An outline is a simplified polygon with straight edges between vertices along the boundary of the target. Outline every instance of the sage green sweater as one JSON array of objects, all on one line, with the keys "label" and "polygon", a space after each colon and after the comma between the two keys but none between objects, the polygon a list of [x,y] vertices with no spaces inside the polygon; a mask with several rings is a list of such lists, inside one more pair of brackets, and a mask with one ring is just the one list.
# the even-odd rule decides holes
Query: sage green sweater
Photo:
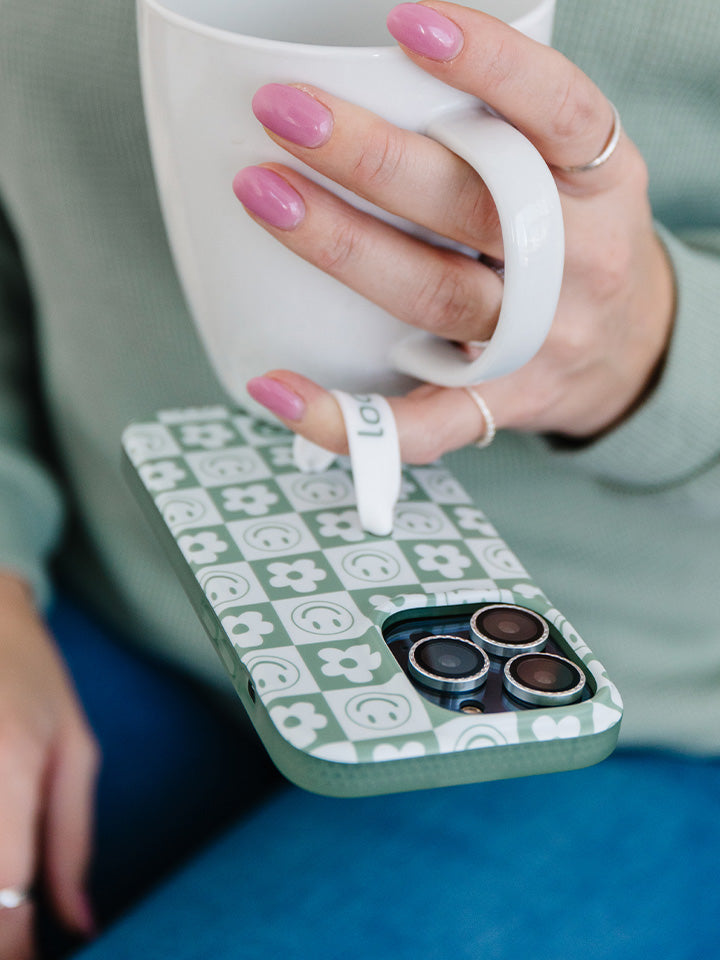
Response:
[{"label": "sage green sweater", "polygon": [[[0,564],[31,580],[43,604],[49,600],[48,559],[54,555],[57,572],[129,638],[229,691],[215,655],[119,474],[119,436],[126,423],[163,407],[213,403],[223,398],[194,333],[170,261],[153,183],[140,100],[133,0],[2,0],[0,27]],[[649,163],[654,210],[676,270],[678,296],[676,329],[662,382],[642,408],[615,432],[581,451],[554,450],[542,438],[503,434],[487,452],[468,449],[451,457],[454,467],[536,579],[596,650],[625,696],[624,742],[665,745],[697,752],[720,751],[720,617],[718,613],[720,542],[720,238],[720,16],[716,0],[558,0],[556,44],[590,74],[614,102]]]}]

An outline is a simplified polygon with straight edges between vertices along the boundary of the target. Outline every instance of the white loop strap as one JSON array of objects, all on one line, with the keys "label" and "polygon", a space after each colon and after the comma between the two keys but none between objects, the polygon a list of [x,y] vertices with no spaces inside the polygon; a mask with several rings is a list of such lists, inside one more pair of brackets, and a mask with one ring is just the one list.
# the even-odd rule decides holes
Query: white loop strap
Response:
[{"label": "white loop strap", "polygon": [[293,456],[296,467],[303,473],[320,473],[329,468],[336,459],[336,455],[305,438],[296,434],[293,441]]},{"label": "white loop strap", "polygon": [[[388,536],[392,533],[394,509],[400,493],[402,468],[396,422],[389,403],[380,395],[352,395],[339,391],[331,391],[341,410],[346,429],[359,519],[363,530],[378,536]],[[296,466],[303,472],[319,472],[330,467],[336,456],[302,437],[295,435],[293,449]]]}]

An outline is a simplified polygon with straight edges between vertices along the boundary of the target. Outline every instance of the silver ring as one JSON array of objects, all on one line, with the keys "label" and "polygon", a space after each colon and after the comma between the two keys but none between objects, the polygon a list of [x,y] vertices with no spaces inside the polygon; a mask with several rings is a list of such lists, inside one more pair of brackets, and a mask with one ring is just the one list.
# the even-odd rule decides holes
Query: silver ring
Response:
[{"label": "silver ring", "polygon": [[492,414],[485,400],[471,387],[462,388],[473,401],[480,411],[483,417],[485,424],[485,431],[481,438],[473,443],[479,450],[488,447],[494,440],[497,432],[496,425]]},{"label": "silver ring", "polygon": [[565,173],[583,173],[594,169],[605,163],[613,154],[619,142],[622,131],[621,120],[617,108],[610,102],[613,115],[613,125],[608,139],[601,153],[588,163],[575,166],[558,166],[555,168]]},{"label": "silver ring", "polygon": [[13,909],[22,905],[30,900],[30,895],[28,891],[18,887],[8,887],[0,889],[0,910],[5,909]]}]

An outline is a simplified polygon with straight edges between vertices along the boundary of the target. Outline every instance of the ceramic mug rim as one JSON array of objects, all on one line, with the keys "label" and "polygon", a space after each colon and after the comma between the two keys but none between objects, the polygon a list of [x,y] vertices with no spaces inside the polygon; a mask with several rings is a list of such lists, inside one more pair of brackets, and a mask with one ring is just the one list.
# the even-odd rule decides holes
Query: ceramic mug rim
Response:
[{"label": "ceramic mug rim", "polygon": [[[395,41],[389,36],[387,45],[364,45],[357,46],[329,44],[314,44],[257,37],[236,31],[210,25],[174,10],[160,0],[137,0],[138,5],[152,10],[157,16],[178,27],[203,37],[228,44],[271,51],[283,52],[312,58],[341,59],[381,58],[407,60]],[[527,19],[552,15],[557,0],[527,0],[528,8],[524,13],[510,21],[510,25],[521,32],[525,32],[524,24]]]}]

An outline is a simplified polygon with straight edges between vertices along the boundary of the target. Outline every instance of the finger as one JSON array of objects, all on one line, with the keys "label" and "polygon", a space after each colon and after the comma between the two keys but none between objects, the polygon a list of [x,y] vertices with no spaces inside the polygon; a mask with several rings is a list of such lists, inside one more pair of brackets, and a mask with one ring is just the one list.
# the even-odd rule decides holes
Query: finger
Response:
[{"label": "finger", "polygon": [[[5,722],[0,725],[0,889],[13,888],[23,892],[31,889],[35,873],[41,785],[43,768],[42,757],[32,740]],[[31,900],[11,909],[0,909],[0,958],[16,960],[32,957],[33,943],[32,928],[34,908]]]},{"label": "finger", "polygon": [[94,933],[95,925],[92,910],[86,888],[86,876],[92,849],[96,779],[99,766],[99,753],[93,737],[83,725],[74,721],[58,742],[49,774],[47,807],[45,827],[44,864],[49,895],[61,920],[69,927],[88,937]]},{"label": "finger", "polygon": [[[426,70],[446,83],[478,97],[505,117],[531,140],[549,164],[557,168],[583,165],[599,155],[607,144],[614,122],[611,106],[602,93],[586,75],[559,52],[526,37],[503,22],[483,13],[439,0],[423,3],[401,3],[388,16],[388,28],[412,59]],[[597,191],[621,175],[620,157],[626,144],[624,138],[611,160],[588,176],[581,174],[561,175],[590,192]]]},{"label": "finger", "polygon": [[497,211],[488,191],[477,174],[467,163],[435,141],[416,133],[401,129],[372,113],[314,88],[269,84],[259,89],[252,101],[254,113],[273,140],[315,170],[390,213],[404,218],[458,243],[498,256],[502,255],[502,241]]},{"label": "finger", "polygon": [[31,960],[33,953],[33,938],[32,933],[34,908],[31,902],[27,901],[19,906],[11,909],[0,910],[0,960]]},{"label": "finger", "polygon": [[502,299],[502,283],[494,271],[457,252],[435,248],[356,209],[294,171],[274,165],[241,169],[234,181],[235,193],[246,209],[289,249],[381,307],[402,321],[451,340],[487,339],[492,334]]},{"label": "finger", "polygon": [[[425,384],[405,396],[388,398],[396,420],[403,462],[414,464],[429,463],[448,451],[459,448],[480,438],[486,433],[487,425],[478,407],[463,389],[444,388]],[[345,454],[348,450],[344,421],[335,397],[315,383],[291,371],[274,371],[250,381],[247,386],[250,395],[282,420],[289,428],[324,448],[338,454]]]}]

